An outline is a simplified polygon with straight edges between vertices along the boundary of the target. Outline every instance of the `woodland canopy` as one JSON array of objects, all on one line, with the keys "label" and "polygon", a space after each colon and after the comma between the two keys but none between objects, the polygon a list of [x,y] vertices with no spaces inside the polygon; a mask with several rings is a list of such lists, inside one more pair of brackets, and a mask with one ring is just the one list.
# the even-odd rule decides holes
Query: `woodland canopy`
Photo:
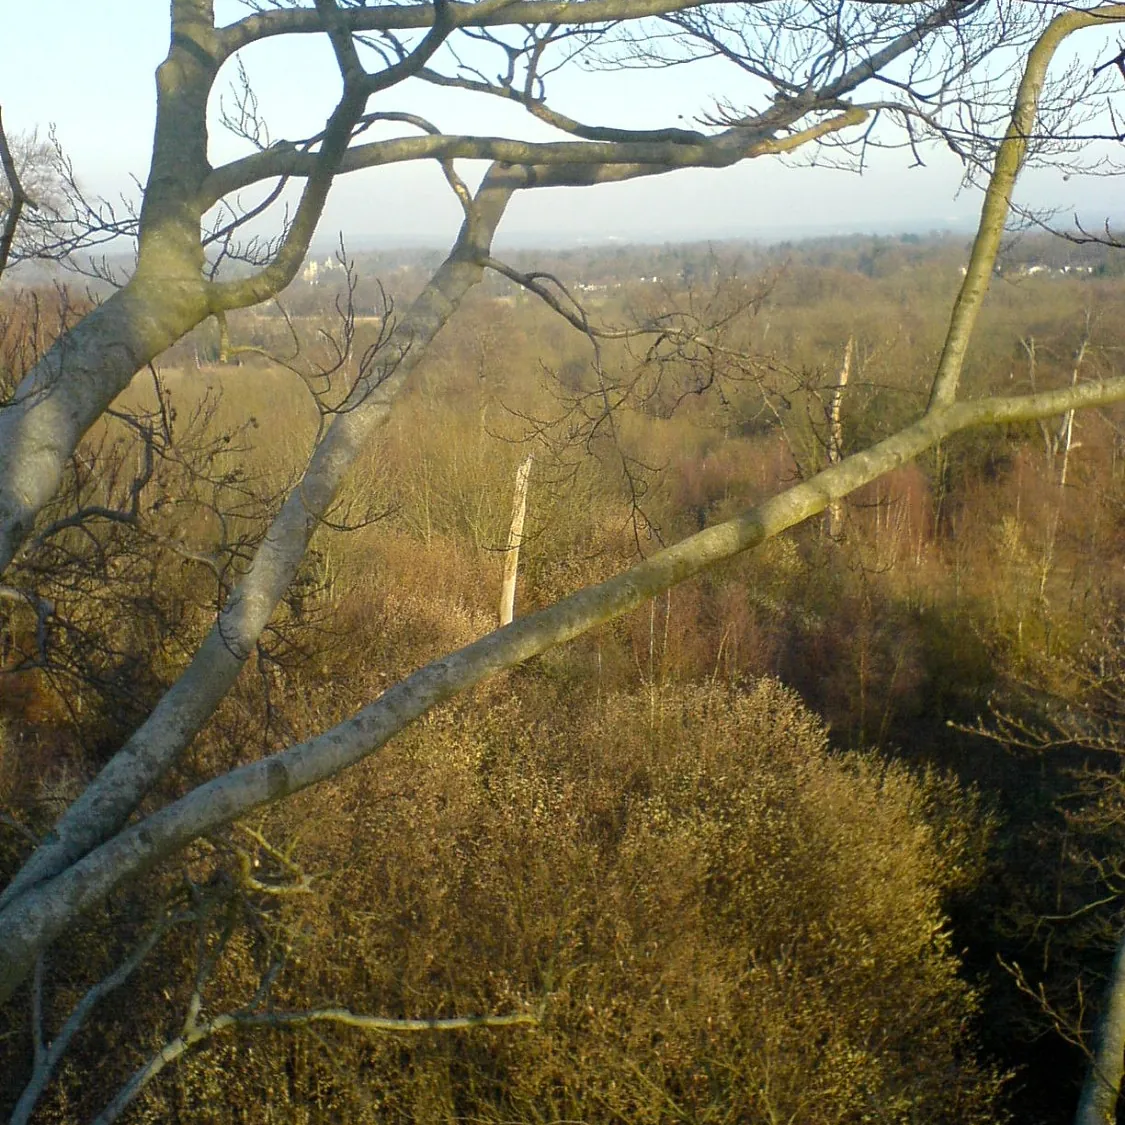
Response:
[{"label": "woodland canopy", "polygon": [[[1116,959],[1119,581],[1081,581],[1083,551],[1119,564],[1120,302],[1112,232],[1071,231],[1074,259],[1010,272],[1039,303],[990,296],[1021,170],[1118,144],[1121,4],[631,0],[249,3],[171,0],[169,52],[157,71],[153,159],[135,213],[90,196],[57,150],[10,135],[0,148],[7,185],[0,271],[39,259],[94,275],[103,295],[4,284],[0,365],[0,864],[0,985],[10,1120],[232,1119],[740,1121],[996,1120],[1017,1053],[996,1041],[1021,1022],[1053,1027],[1086,1055],[1059,1065],[1058,1094],[1087,1122],[1113,1120],[1125,1041],[1125,953]],[[874,240],[857,262],[760,259],[752,273],[717,250],[637,279],[611,266],[603,286],[493,250],[509,202],[544,188],[579,188],[803,153],[862,170],[876,147],[921,159],[934,143],[953,150],[985,195],[968,257]],[[331,305],[298,281],[334,182],[402,161],[436,161],[464,214],[457,240],[429,274],[368,290],[343,247]],[[565,72],[667,69],[670,83],[692,66],[720,78],[708,110],[643,128],[579,119],[552,93]],[[296,138],[261,113],[240,54],[281,35],[329,44],[338,76],[336,100],[316,134]],[[381,99],[430,85],[460,99],[511,103],[527,115],[527,133],[453,134]],[[948,722],[1050,765],[1030,810],[952,754]],[[962,930],[974,951],[1003,954],[1018,1017],[954,953]],[[519,549],[522,614],[498,629],[490,592]],[[529,531],[508,534],[513,478],[532,454]],[[220,90],[234,76],[221,116],[245,153],[218,164],[211,143]],[[1057,870],[1042,852],[1013,865],[1014,845],[1036,835],[1060,843]],[[100,252],[135,238],[135,266],[119,274]],[[1053,947],[1041,934],[1062,919],[1096,926]],[[1024,968],[1030,948],[1043,951],[1041,982]]]}]

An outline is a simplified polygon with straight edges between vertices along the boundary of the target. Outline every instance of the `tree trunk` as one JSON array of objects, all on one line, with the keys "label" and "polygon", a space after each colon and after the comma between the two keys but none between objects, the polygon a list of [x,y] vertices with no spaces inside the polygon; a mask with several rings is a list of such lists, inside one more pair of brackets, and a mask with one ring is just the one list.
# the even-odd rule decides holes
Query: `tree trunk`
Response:
[{"label": "tree trunk", "polygon": [[[850,335],[847,341],[844,357],[837,385],[834,390],[830,411],[828,449],[828,464],[838,464],[843,458],[842,402],[849,381],[854,345],[854,336]],[[831,539],[839,539],[842,533],[843,513],[843,505],[841,501],[834,501],[828,508],[826,524],[827,533]]]},{"label": "tree trunk", "polygon": [[31,528],[38,513],[58,491],[65,466],[85,432],[128,385],[135,373],[207,316],[207,300],[203,284],[169,280],[158,283],[151,280],[134,279],[62,336],[19,384],[11,402],[0,412],[0,574],[6,570]]},{"label": "tree trunk", "polygon": [[1089,1064],[1075,1119],[1075,1125],[1114,1125],[1125,1059],[1125,931],[1123,931],[1116,950],[1109,981],[1106,988],[1105,1004],[1097,1034],[1097,1043]]},{"label": "tree trunk", "polygon": [[529,476],[533,458],[530,454],[517,469],[512,516],[505,555],[499,609],[499,624],[502,628],[513,620],[519,556],[524,527]]}]

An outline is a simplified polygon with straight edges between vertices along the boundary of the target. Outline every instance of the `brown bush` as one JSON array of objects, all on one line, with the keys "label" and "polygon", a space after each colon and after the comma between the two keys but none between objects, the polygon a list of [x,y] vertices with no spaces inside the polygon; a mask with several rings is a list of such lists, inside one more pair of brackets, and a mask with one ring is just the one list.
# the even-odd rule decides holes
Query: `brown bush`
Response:
[{"label": "brown bush", "polygon": [[166,1120],[188,1105],[198,1120],[731,1122],[992,1121],[998,1081],[974,1063],[966,1030],[976,1004],[951,952],[941,908],[943,892],[972,880],[974,804],[954,787],[860,755],[832,756],[822,726],[791,692],[768,680],[745,691],[682,688],[673,693],[629,695],[553,714],[526,673],[492,695],[492,707],[444,711],[423,721],[394,752],[301,799],[268,828],[294,838],[308,870],[328,870],[315,901],[295,898],[284,910],[291,960],[272,997],[279,1006],[345,1002],[355,1009],[402,1017],[542,1008],[540,1027],[406,1038],[330,1030],[314,1036],[245,1036],[220,1042],[165,1080],[147,1099],[147,1119]]}]

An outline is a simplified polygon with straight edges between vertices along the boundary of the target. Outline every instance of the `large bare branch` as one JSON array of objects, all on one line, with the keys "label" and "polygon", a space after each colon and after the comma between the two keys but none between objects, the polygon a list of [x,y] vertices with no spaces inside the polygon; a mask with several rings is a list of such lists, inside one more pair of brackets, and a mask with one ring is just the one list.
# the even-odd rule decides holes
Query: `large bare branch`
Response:
[{"label": "large bare branch", "polygon": [[[211,3],[206,0],[175,0],[172,6],[172,46],[157,75],[158,109],[152,164],[140,218],[140,249],[137,272],[131,282],[55,345],[18,388],[15,401],[0,414],[0,573],[9,565],[40,510],[57,491],[64,465],[82,436],[141,367],[212,313],[269,299],[294,277],[307,251],[334,177],[369,94],[362,82],[346,89],[324,132],[319,150],[309,158],[308,178],[292,224],[269,265],[251,277],[230,283],[207,283],[201,275],[204,257],[199,222],[206,207],[200,187],[210,169],[207,157],[206,104],[219,65]],[[443,29],[427,37],[428,46],[418,54],[417,66],[424,64]]]},{"label": "large bare branch", "polygon": [[1117,1108],[1125,1065],[1125,935],[1118,942],[1108,980],[1093,1051],[1090,1057],[1075,1119],[1075,1125],[1113,1125],[1117,1118]]},{"label": "large bare branch", "polygon": [[[594,141],[529,142],[507,138],[446,135],[395,138],[351,147],[340,162],[340,173],[389,164],[424,159],[474,159],[514,165],[563,168],[558,182],[569,182],[565,168],[601,166],[611,170],[620,166],[645,167],[650,175],[687,167],[724,168],[756,156],[788,152],[840,129],[861,123],[867,117],[864,108],[832,105],[844,113],[794,133],[777,137],[773,135],[805,114],[807,109],[795,109],[790,120],[774,121],[757,128],[743,125],[708,138],[698,134],[694,140]],[[267,178],[309,176],[316,168],[316,156],[293,147],[276,146],[215,170],[204,184],[204,201],[209,207],[225,195]],[[592,182],[579,175],[573,178],[576,183]]]},{"label": "large bare branch", "polygon": [[[714,137],[701,137],[692,143],[658,140],[613,142],[530,142],[512,138],[447,134],[394,138],[351,147],[339,163],[341,173],[408,161],[467,159],[526,165],[612,163],[648,164],[665,168],[729,166],[741,159],[746,141],[729,133]],[[295,146],[277,145],[271,149],[245,157],[215,170],[203,185],[203,202],[208,207],[228,194],[261,181],[282,176],[298,177],[310,175],[316,169],[316,154],[305,152]]]},{"label": "large bare branch", "polygon": [[[374,94],[399,83],[420,71],[453,29],[446,0],[439,0],[435,7],[437,15],[427,35],[413,52],[381,73],[369,74],[363,70],[350,32],[344,26],[344,11],[332,0],[317,0],[318,16],[333,45],[344,84],[343,94],[323,133],[318,151],[302,153],[310,167],[294,220],[270,263],[254,276],[234,282],[213,284],[209,291],[215,309],[226,310],[258,304],[274,296],[294,278],[310,246],[335,176],[345,169],[343,165],[354,130],[369,99]],[[203,204],[205,209],[218,201],[218,197]]]},{"label": "large bare branch", "polygon": [[536,98],[510,85],[497,85],[476,79],[446,75],[425,67],[418,76],[433,85],[496,97],[520,105],[533,116],[559,130],[586,141],[636,143],[706,144],[712,138],[697,130],[679,128],[629,129],[585,124],[552,108],[541,98]]},{"label": "large bare branch", "polygon": [[[621,20],[636,20],[702,5],[702,0],[685,5],[684,0],[578,0],[487,0],[481,3],[465,3],[453,1],[449,4],[450,18],[455,27],[515,26],[532,24],[593,25]],[[255,13],[220,30],[220,40],[225,58],[253,42],[282,35],[314,33],[323,30],[317,11],[310,9],[284,9]],[[342,11],[342,23],[352,33],[428,29],[435,21],[435,7],[431,4],[406,4],[392,6],[349,8]],[[736,4],[742,0],[710,0],[722,4]]]},{"label": "large bare branch", "polygon": [[990,281],[1001,234],[1009,214],[1014,186],[1027,154],[1029,136],[1033,132],[1047,69],[1060,44],[1074,32],[1094,26],[1125,21],[1125,4],[1111,4],[1089,11],[1069,11],[1055,17],[1029,54],[1009,125],[998,151],[986,192],[979,228],[988,237],[976,239],[964,281],[953,308],[950,326],[932,387],[930,406],[947,405],[955,399],[965,356],[984,294]]},{"label": "large bare branch", "polygon": [[[915,26],[852,65],[822,89],[807,88],[790,97],[780,92],[769,110],[737,120],[736,127],[714,135],[678,128],[632,130],[583,124],[549,107],[544,98],[531,96],[536,75],[531,62],[523,89],[517,89],[509,77],[496,85],[480,79],[447,76],[414,63],[425,51],[430,36],[451,21],[457,5],[439,4],[439,19],[419,49],[398,64],[432,83],[514,100],[539,119],[585,142],[532,143],[508,137],[435,135],[421,138],[396,138],[351,148],[340,167],[342,172],[419,159],[481,159],[531,165],[562,163],[652,164],[664,168],[695,166],[723,167],[742,159],[749,137],[773,135],[812,113],[844,109],[840,99],[901,57],[918,47],[927,37],[979,10],[982,0],[953,0],[945,6],[927,13]],[[267,178],[307,175],[316,162],[308,146],[282,142],[212,172],[206,187],[205,203],[208,207],[226,194]],[[347,14],[341,10],[336,14],[338,37]],[[340,64],[353,69],[359,65],[358,56]],[[514,5],[506,5],[501,13],[510,15]],[[395,68],[371,78],[381,80]],[[380,120],[376,113],[368,121]]]},{"label": "large bare branch", "polygon": [[353,717],[310,740],[216,778],[101,844],[51,879],[14,898],[0,915],[0,1002],[9,997],[30,970],[39,951],[61,934],[82,912],[105,898],[112,890],[207,832],[212,832],[256,808],[277,801],[335,775],[371,755],[422,714],[485,679],[632,610],[662,592],[824,511],[828,506],[961,431],[975,427],[1025,422],[1125,400],[1124,377],[1024,396],[963,402],[931,411],[914,424],[768,500],[657,553],[614,578],[581,591],[431,663],[401,681]]},{"label": "large bare branch", "polygon": [[393,401],[425,353],[426,348],[468,291],[481,277],[493,235],[512,193],[521,184],[512,171],[498,168],[483,181],[451,254],[399,323],[376,367],[361,378],[315,451],[301,482],[290,494],[267,533],[249,569],[231,595],[196,656],[146,720],[58,822],[50,840],[39,849],[0,896],[0,906],[60,870],[118,829],[143,797],[179,756],[230,688],[297,571],[312,536],[333,503],[342,482],[372,434],[387,417]]},{"label": "large bare branch", "polygon": [[15,398],[0,411],[0,573],[5,570],[30,531],[39,512],[56,493],[64,467],[83,434],[127,386],[136,372],[208,315],[209,306],[199,284],[166,278],[160,289],[133,283],[114,294],[59,339],[17,388]]},{"label": "large bare branch", "polygon": [[827,85],[824,91],[825,96],[841,97],[856,90],[858,86],[880,73],[893,62],[918,46],[932,33],[966,20],[973,14],[986,6],[983,0],[950,0],[946,4],[928,14],[913,28],[896,38],[879,50],[849,68],[835,80]]},{"label": "large bare branch", "polygon": [[171,49],[157,71],[158,109],[151,168],[139,221],[140,242],[135,278],[56,342],[17,387],[14,399],[0,413],[0,574],[9,566],[41,509],[58,490],[63,470],[80,439],[140,369],[211,313],[209,299],[200,272],[203,262],[200,228],[199,187],[208,170],[206,114],[207,98],[217,70],[211,0],[173,0]]}]

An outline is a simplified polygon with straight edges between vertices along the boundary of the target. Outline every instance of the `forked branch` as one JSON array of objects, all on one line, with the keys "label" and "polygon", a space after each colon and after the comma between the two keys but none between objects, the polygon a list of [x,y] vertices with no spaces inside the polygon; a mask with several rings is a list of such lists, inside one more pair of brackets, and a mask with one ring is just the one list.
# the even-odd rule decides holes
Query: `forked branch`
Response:
[{"label": "forked branch", "polygon": [[25,207],[34,208],[38,205],[29,198],[22,185],[17,166],[6,135],[2,119],[2,109],[0,109],[0,164],[8,184],[9,194],[3,228],[0,232],[0,278],[8,266],[16,233]]}]

